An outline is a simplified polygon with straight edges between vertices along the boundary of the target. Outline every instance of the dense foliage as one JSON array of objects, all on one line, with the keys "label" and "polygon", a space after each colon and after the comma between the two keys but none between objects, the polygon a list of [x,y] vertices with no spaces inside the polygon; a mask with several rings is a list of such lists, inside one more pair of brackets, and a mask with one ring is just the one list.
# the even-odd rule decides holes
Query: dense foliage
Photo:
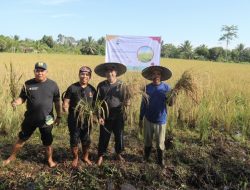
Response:
[{"label": "dense foliage", "polygon": [[[90,36],[85,39],[76,40],[74,37],[66,36],[59,34],[56,40],[52,38],[54,37],[45,35],[39,40],[26,39],[22,40],[16,35],[12,37],[0,35],[0,52],[25,53],[57,53],[72,54],[95,55],[105,55],[105,38],[103,37],[97,40]],[[170,58],[190,59],[203,60],[217,61],[222,62],[237,62],[235,63],[244,62],[250,62],[250,48],[243,45],[245,44],[240,44],[235,48],[231,50],[225,49],[222,47],[213,47],[209,48],[204,44],[197,47],[193,47],[190,41],[188,39],[178,46],[171,44],[165,44],[162,40],[161,57]]]}]

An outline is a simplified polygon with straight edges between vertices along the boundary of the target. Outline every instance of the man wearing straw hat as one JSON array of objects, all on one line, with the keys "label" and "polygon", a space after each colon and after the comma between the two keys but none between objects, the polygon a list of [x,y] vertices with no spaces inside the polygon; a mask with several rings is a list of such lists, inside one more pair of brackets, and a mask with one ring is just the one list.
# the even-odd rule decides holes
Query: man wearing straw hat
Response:
[{"label": "man wearing straw hat", "polygon": [[168,84],[161,82],[169,79],[172,75],[171,71],[165,67],[159,66],[152,66],[145,68],[142,72],[142,76],[147,79],[153,81],[146,86],[146,92],[149,97],[147,102],[142,100],[140,111],[139,126],[141,130],[144,124],[144,159],[148,162],[151,151],[153,138],[153,135],[155,135],[157,152],[157,163],[162,166],[164,165],[163,154],[165,147],[165,134],[167,118],[167,103],[170,107],[173,103],[174,99],[173,97],[168,103],[166,95],[171,90]]},{"label": "man wearing straw hat", "polygon": [[88,66],[84,66],[79,69],[79,81],[69,86],[67,90],[63,99],[63,111],[69,113],[68,118],[68,127],[70,135],[70,144],[73,156],[72,167],[77,169],[78,163],[78,144],[80,139],[82,146],[83,158],[82,156],[83,161],[89,165],[93,165],[89,159],[89,150],[91,141],[90,137],[90,133],[92,125],[89,119],[83,116],[79,115],[78,105],[83,101],[83,104],[92,107],[96,94],[96,90],[93,86],[89,84],[89,79],[90,81],[92,71]]},{"label": "man wearing straw hat", "polygon": [[[18,98],[12,102],[12,106],[15,107],[25,102],[26,102],[27,111],[25,112],[21,130],[19,133],[19,138],[14,146],[11,154],[9,158],[3,162],[3,165],[6,165],[16,158],[16,155],[21,148],[22,148],[24,144],[30,137],[36,129],[38,127],[41,135],[41,139],[43,144],[46,148],[47,159],[49,167],[55,167],[56,163],[53,161],[52,154],[53,153],[51,144],[53,140],[52,133],[53,124],[57,125],[60,123],[61,113],[60,95],[58,86],[55,82],[47,78],[47,64],[43,62],[37,62],[35,65],[34,72],[35,78],[26,81],[24,86]],[[53,102],[55,105],[57,116],[54,120],[53,109]]]},{"label": "man wearing straw hat", "polygon": [[120,63],[104,63],[99,65],[95,69],[95,73],[100,76],[107,79],[98,84],[97,89],[98,99],[103,100],[107,103],[107,108],[105,108],[106,112],[106,118],[104,118],[104,114],[99,120],[100,126],[100,132],[98,148],[98,158],[97,165],[100,166],[103,161],[103,156],[107,149],[110,138],[112,132],[114,133],[115,141],[115,146],[116,158],[121,161],[125,161],[121,154],[124,148],[123,137],[124,127],[123,106],[128,106],[129,102],[127,98],[125,97],[124,84],[121,80],[117,79],[118,76],[120,76],[126,72],[126,66]]}]

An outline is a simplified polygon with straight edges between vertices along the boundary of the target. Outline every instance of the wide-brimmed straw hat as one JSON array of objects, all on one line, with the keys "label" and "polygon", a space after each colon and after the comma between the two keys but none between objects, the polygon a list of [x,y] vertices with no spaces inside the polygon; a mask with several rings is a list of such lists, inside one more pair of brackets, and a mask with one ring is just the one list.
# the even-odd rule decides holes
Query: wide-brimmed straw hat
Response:
[{"label": "wide-brimmed straw hat", "polygon": [[106,62],[108,63],[103,63],[95,67],[94,72],[98,75],[102,77],[106,77],[106,74],[107,70],[112,69],[113,69],[117,72],[117,76],[120,76],[126,72],[127,70],[126,66],[120,63],[110,62]]},{"label": "wide-brimmed straw hat", "polygon": [[153,71],[157,70],[161,72],[161,81],[164,81],[169,79],[170,77],[171,79],[172,73],[168,68],[161,66],[150,66],[142,70],[142,76],[147,79],[150,80],[152,80],[152,77]]}]

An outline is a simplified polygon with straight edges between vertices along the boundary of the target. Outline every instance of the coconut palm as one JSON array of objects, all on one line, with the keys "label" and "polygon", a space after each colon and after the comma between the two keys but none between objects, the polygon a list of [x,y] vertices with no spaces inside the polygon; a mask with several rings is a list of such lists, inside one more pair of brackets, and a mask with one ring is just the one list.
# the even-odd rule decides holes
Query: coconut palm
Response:
[{"label": "coconut palm", "polygon": [[83,45],[81,49],[80,50],[82,54],[93,55],[97,54],[97,46],[95,41],[90,35],[87,40],[82,41]]},{"label": "coconut palm", "polygon": [[105,37],[102,37],[98,39],[97,42],[99,45],[104,45],[104,47],[106,42]]},{"label": "coconut palm", "polygon": [[182,44],[181,44],[180,48],[179,46],[182,55],[184,59],[185,58],[190,59],[193,57],[193,52],[191,42],[188,40],[187,40]]}]

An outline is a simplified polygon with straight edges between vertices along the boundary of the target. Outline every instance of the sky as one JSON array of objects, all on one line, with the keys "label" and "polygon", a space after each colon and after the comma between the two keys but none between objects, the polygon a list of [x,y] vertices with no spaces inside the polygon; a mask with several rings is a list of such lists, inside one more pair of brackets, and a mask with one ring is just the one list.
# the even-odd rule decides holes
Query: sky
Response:
[{"label": "sky", "polygon": [[225,42],[218,40],[223,33],[221,29],[223,25],[234,25],[238,26],[238,38],[234,39],[229,45],[230,50],[234,48],[242,42],[246,47],[250,47],[250,0],[122,0],[24,0],[3,0],[0,4],[0,35],[11,36],[17,35],[22,39],[28,38],[36,40],[40,39],[45,35],[51,35],[56,41],[58,34],[72,36],[77,40],[91,36],[96,40],[108,34],[113,35],[146,36],[160,36],[165,43],[171,43],[177,46],[182,44],[185,40],[189,40],[194,47],[204,44],[210,47],[220,46],[225,47]]}]

